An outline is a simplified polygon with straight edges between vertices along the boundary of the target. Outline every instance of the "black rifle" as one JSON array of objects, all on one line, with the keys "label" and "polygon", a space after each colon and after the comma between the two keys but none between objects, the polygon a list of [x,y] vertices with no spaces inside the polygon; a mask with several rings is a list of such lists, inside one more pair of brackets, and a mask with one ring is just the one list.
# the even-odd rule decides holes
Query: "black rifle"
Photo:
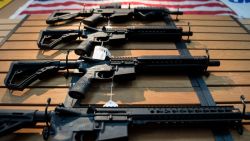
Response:
[{"label": "black rifle", "polygon": [[72,108],[61,106],[56,107],[54,111],[44,111],[32,110],[28,111],[20,110],[21,111],[8,109],[6,110],[0,110],[0,136],[3,136],[22,128],[26,128],[35,127],[35,124],[39,122],[43,122],[47,125],[43,131],[43,136],[46,141],[50,137],[55,140],[60,141],[77,141],[84,140],[92,135],[96,141],[116,140],[128,140],[128,130],[131,126],[135,127],[136,126],[151,127],[157,125],[161,127],[170,126],[189,126],[221,129],[230,128],[236,128],[239,134],[243,134],[242,120],[250,120],[250,113],[245,113],[244,109],[242,113],[239,109],[232,106],[183,106],[179,105],[173,106],[161,105],[155,106],[151,105],[123,107],[101,107],[94,105],[90,106],[84,106],[77,108]]},{"label": "black rifle", "polygon": [[[89,9],[91,10],[82,10],[78,12],[74,13],[73,13],[66,11],[55,11],[50,15],[49,16],[46,20],[46,23],[49,24],[53,25],[54,24],[61,23],[59,22],[65,23],[70,22],[78,18],[79,17],[89,17],[93,15],[95,10],[93,9]],[[103,10],[104,9],[108,10],[117,9],[121,9],[121,4],[119,3],[110,3],[112,4],[104,5],[100,5],[99,10]]]},{"label": "black rifle", "polygon": [[123,22],[128,21],[132,19],[139,20],[153,21],[160,20],[164,20],[169,21],[170,18],[171,20],[170,14],[175,15],[182,15],[183,13],[184,12],[176,11],[169,11],[168,9],[164,8],[152,7],[148,7],[128,8],[121,8],[121,5],[117,4],[112,5],[111,3],[111,5],[103,6],[98,9],[84,10],[80,11],[76,13],[64,12],[57,11],[51,14],[46,21],[47,24],[55,24],[61,22],[71,21],[78,17],[85,17],[82,21],[85,25],[92,26],[96,26],[98,23],[107,19],[113,22]]},{"label": "black rifle", "polygon": [[192,32],[190,31],[184,32],[182,28],[178,28],[174,25],[164,27],[143,27],[119,28],[105,28],[99,29],[91,27],[87,27],[83,30],[42,30],[40,33],[37,44],[40,49],[51,49],[63,42],[65,43],[69,42],[74,41],[79,37],[85,38],[85,40],[76,48],[75,53],[82,56],[85,55],[89,56],[96,45],[112,45],[110,46],[118,45],[124,43],[128,41],[150,41],[173,42],[178,42],[182,40],[182,36],[191,36]]},{"label": "black rifle", "polygon": [[79,99],[84,97],[93,79],[94,80],[112,80],[120,82],[123,81],[127,81],[135,79],[137,73],[143,73],[150,74],[155,73],[159,74],[161,72],[166,75],[167,72],[187,74],[186,73],[202,74],[206,72],[208,66],[219,66],[221,62],[217,61],[212,61],[206,56],[152,56],[141,56],[139,57],[121,57],[107,58],[107,60],[100,60],[84,57],[76,61],[44,61],[28,62],[22,61],[12,62],[8,73],[6,77],[4,82],[7,88],[14,90],[22,90],[38,79],[43,79],[47,76],[52,76],[60,70],[73,69],[78,69],[82,76],[76,83],[75,85],[71,87],[69,91],[69,95],[73,98]]}]

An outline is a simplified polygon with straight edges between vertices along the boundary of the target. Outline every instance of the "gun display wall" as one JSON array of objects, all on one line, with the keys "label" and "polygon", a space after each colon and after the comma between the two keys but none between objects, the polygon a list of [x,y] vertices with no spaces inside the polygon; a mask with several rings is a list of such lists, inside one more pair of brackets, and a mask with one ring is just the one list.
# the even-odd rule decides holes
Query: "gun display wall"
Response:
[{"label": "gun display wall", "polygon": [[[170,11],[166,9],[149,8],[129,9],[119,9],[119,5],[110,8],[102,7],[104,15],[98,9],[89,12],[72,14],[64,12],[57,12],[49,16],[39,17],[30,16],[7,42],[1,48],[1,63],[11,67],[5,67],[1,69],[2,88],[0,88],[3,93],[0,116],[1,120],[1,127],[0,134],[4,140],[11,140],[14,131],[19,130],[14,135],[20,133],[25,128],[43,127],[43,136],[36,137],[42,140],[90,140],[142,140],[146,138],[156,140],[167,139],[166,134],[170,140],[179,136],[168,135],[177,130],[182,130],[188,134],[192,134],[188,130],[200,129],[211,135],[207,138],[218,140],[222,139],[229,140],[248,139],[249,133],[246,123],[249,119],[248,106],[248,67],[249,52],[245,51],[248,47],[249,36],[231,17],[201,16],[182,15],[180,11]],[[151,134],[141,129],[140,137],[133,133],[138,128],[156,129]],[[96,45],[106,51],[104,57],[96,55]],[[13,111],[13,106],[24,107],[25,111],[17,109]],[[116,8],[126,14],[113,14]],[[6,56],[15,51],[19,49],[10,59]],[[45,101],[48,97],[52,97],[52,104],[49,99],[47,105]],[[179,15],[177,21],[175,16],[168,15],[172,13]],[[47,26],[44,20],[49,17],[46,22],[54,25]],[[125,18],[131,11],[134,15]],[[155,15],[159,16],[152,20]],[[168,130],[158,130],[164,128]],[[95,22],[86,22],[86,20]]]}]

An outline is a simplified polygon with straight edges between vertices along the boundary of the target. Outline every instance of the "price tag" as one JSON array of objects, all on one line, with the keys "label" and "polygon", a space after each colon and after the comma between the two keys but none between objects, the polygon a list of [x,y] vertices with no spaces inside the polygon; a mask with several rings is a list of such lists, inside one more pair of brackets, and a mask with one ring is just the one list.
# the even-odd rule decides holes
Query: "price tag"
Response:
[{"label": "price tag", "polygon": [[110,57],[111,57],[111,54],[108,49],[102,46],[95,46],[94,52],[92,58],[94,59],[105,60],[107,56]]},{"label": "price tag", "polygon": [[104,104],[103,107],[118,107],[118,104],[115,102],[111,100],[110,100]]}]

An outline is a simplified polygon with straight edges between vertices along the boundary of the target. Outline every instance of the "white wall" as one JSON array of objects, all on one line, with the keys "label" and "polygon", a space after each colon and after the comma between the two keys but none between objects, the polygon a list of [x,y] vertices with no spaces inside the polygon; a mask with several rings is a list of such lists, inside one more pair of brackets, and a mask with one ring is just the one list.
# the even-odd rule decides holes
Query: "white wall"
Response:
[{"label": "white wall", "polygon": [[239,18],[250,18],[250,0],[220,0],[223,2],[232,9],[238,14]]}]

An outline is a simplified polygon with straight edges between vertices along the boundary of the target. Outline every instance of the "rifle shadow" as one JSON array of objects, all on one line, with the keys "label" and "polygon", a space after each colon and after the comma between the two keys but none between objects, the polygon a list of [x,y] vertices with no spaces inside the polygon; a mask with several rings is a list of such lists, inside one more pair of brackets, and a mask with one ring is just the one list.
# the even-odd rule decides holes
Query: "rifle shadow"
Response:
[{"label": "rifle shadow", "polygon": [[[136,80],[125,82],[114,82],[113,92],[112,99],[119,104],[198,104],[199,102],[198,98],[190,82],[189,78],[185,75],[154,75],[138,75]],[[11,94],[6,88],[2,94],[0,98],[2,103],[31,103],[33,104],[42,103],[44,104],[49,97],[52,98],[52,102],[55,104],[63,103],[68,92],[69,85],[71,81],[71,78],[65,80],[62,75],[40,81],[33,82],[30,88],[27,88],[23,91],[15,91]],[[85,98],[81,100],[80,104],[104,104],[110,100],[111,92],[111,82],[93,82],[89,90],[86,94]],[[217,86],[216,89],[210,89],[211,94],[229,91],[233,88],[231,87],[223,87],[231,84],[235,84],[236,82],[226,75],[222,76],[211,73],[206,79],[204,76],[204,79],[208,85]]]},{"label": "rifle shadow", "polygon": [[[110,50],[112,55],[117,56],[125,56],[121,53],[129,52],[129,50],[153,50],[157,49],[158,50],[162,50],[167,49],[172,50],[176,49],[176,47],[174,43],[166,42],[140,42],[130,41],[128,42],[123,44],[119,44],[115,45],[115,44],[107,46],[104,46]],[[51,50],[39,50],[36,56],[37,59],[65,59],[68,50],[70,50],[71,51],[73,58],[77,59],[76,55],[75,55],[73,50],[78,46],[80,41],[79,41],[71,43],[63,44],[58,45],[55,49]],[[153,49],[152,47],[153,45]]]},{"label": "rifle shadow", "polygon": [[60,44],[53,49],[51,50],[39,50],[36,56],[37,59],[53,59],[64,58],[64,60],[67,53],[68,50],[73,50],[79,45],[80,41],[74,41],[76,42],[64,43]]},{"label": "rifle shadow", "polygon": [[63,102],[68,90],[68,86],[70,83],[70,79],[63,79],[65,78],[61,75],[56,75],[53,77],[51,77],[47,79],[42,80],[38,80],[31,84],[30,87],[26,88],[22,91],[11,91],[7,89],[4,89],[3,95],[1,98],[1,102],[6,103],[26,103],[37,104],[46,103],[47,99],[50,98],[52,99],[52,103],[54,104],[58,104]]},{"label": "rifle shadow", "polygon": [[[199,104],[199,100],[191,84],[189,79],[187,79],[187,76],[177,76],[173,75],[165,76],[157,75],[159,76],[151,75],[140,77],[138,83],[137,80],[127,82],[123,83],[114,83],[113,91],[112,100],[119,104],[177,104]],[[91,103],[100,104],[104,104],[109,101],[111,93],[111,82],[100,85],[98,83],[92,84],[100,86],[93,86],[89,91],[85,98],[86,99],[81,100],[81,104],[87,104]],[[212,74],[208,77],[213,77],[214,80],[218,81],[222,84],[229,83],[233,83],[235,82],[226,76],[221,77]],[[216,89],[210,89],[211,94],[217,91],[229,91],[232,87],[216,87]],[[149,77],[149,79],[146,78]],[[207,79],[209,78],[204,78]]]}]

